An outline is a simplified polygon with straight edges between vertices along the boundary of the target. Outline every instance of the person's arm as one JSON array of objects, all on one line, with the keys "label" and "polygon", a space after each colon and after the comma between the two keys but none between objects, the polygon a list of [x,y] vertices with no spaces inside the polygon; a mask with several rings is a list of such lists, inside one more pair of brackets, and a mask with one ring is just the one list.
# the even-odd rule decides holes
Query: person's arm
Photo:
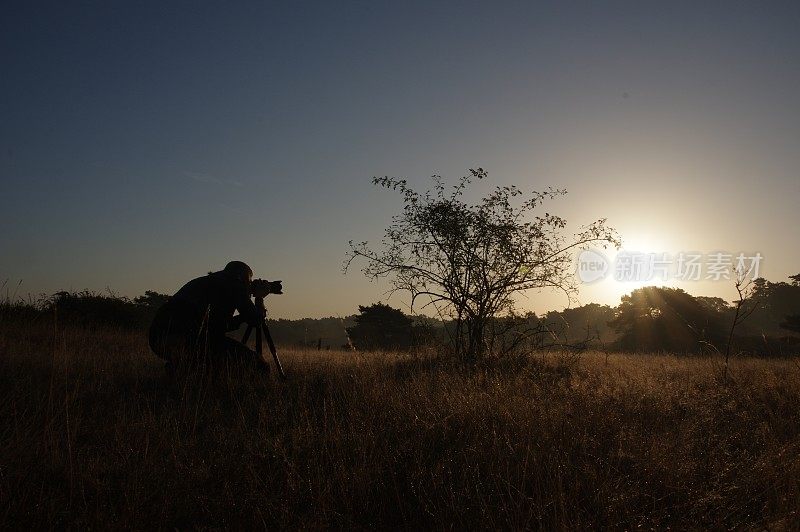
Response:
[{"label": "person's arm", "polygon": [[239,316],[235,317],[230,321],[239,320],[239,326],[243,323],[253,326],[258,326],[263,318],[262,314],[250,298],[250,295],[244,285],[242,285],[238,290],[236,308],[239,312]]}]

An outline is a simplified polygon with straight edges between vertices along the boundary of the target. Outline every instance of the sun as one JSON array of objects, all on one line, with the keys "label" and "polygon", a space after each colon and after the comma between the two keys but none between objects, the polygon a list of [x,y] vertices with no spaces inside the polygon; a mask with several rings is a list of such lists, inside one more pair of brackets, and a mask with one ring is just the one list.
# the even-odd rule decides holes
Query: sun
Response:
[{"label": "sun", "polygon": [[596,281],[580,285],[580,299],[587,301],[595,301],[613,305],[618,304],[622,296],[645,286],[671,286],[675,283],[671,275],[671,259],[675,251],[665,235],[652,232],[640,232],[632,234],[623,234],[623,241],[620,250],[612,249],[600,250],[600,254],[604,257],[608,266],[604,277]]}]

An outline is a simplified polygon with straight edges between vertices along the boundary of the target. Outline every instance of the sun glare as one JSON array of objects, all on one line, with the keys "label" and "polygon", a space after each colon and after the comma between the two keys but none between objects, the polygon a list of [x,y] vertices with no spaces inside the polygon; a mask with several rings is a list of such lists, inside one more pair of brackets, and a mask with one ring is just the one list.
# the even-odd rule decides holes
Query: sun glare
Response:
[{"label": "sun glare", "polygon": [[670,252],[671,250],[666,238],[663,234],[649,233],[638,233],[630,235],[624,234],[622,244],[621,251],[649,253],[655,253]]},{"label": "sun glare", "polygon": [[664,235],[652,232],[627,233],[623,231],[623,238],[622,247],[618,250],[612,248],[601,251],[608,264],[608,271],[602,279],[580,285],[581,299],[587,301],[596,301],[614,305],[619,303],[621,297],[637,289],[647,286],[673,286],[674,282],[669,275],[640,276],[627,274],[620,269],[626,258],[635,255],[639,257],[653,255],[655,262],[665,254],[672,254],[677,251],[670,244],[669,239]]}]

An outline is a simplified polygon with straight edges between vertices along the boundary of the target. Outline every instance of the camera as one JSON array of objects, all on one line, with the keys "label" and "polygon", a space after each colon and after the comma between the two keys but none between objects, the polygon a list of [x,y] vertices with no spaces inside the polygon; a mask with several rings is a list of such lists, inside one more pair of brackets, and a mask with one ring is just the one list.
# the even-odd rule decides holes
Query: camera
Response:
[{"label": "camera", "polygon": [[251,284],[251,294],[255,297],[262,298],[269,294],[282,294],[282,281],[269,281],[261,279],[254,279]]}]

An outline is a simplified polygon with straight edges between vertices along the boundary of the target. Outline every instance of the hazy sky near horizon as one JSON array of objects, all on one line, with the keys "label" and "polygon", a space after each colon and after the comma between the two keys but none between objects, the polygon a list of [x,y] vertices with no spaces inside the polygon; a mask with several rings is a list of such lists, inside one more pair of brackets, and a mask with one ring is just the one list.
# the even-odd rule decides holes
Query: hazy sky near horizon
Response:
[{"label": "hazy sky near horizon", "polygon": [[[388,285],[368,283],[356,269],[344,277],[340,269],[350,239],[376,241],[400,205],[400,197],[370,185],[372,175],[406,177],[415,187],[427,187],[432,173],[454,180],[473,166],[487,168],[491,180],[478,188],[515,183],[526,191],[565,186],[570,193],[546,208],[568,219],[571,229],[605,216],[635,251],[761,252],[761,274],[776,282],[800,271],[798,243],[800,177],[800,2],[162,2],[97,2],[4,2],[0,24],[0,275],[19,295],[88,288],[135,296],[148,289],[172,293],[184,282],[235,259],[248,261],[260,277],[284,280],[285,294],[271,301],[272,315],[283,317],[345,315],[382,297]],[[581,302],[618,303],[620,295],[636,287],[604,282],[581,291]],[[730,282],[675,283],[691,293],[733,298]],[[558,294],[543,293],[522,302],[530,310],[560,309],[567,302]],[[402,297],[388,302],[402,308]]]}]

